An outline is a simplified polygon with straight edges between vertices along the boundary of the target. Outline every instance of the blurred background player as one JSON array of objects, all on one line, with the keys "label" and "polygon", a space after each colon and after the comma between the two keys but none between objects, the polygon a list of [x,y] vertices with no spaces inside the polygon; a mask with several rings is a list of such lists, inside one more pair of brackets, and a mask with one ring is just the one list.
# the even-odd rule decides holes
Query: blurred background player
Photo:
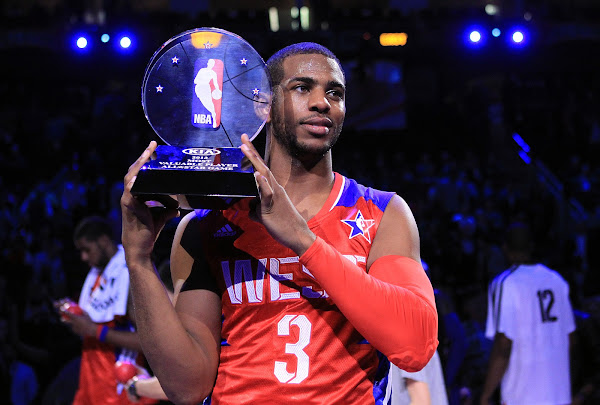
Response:
[{"label": "blurred background player", "polygon": [[421,370],[417,372],[408,372],[399,368],[391,363],[389,376],[391,389],[391,405],[448,405],[448,399],[440,357],[437,351],[427,365]]},{"label": "blurred background player", "polygon": [[123,247],[115,242],[112,228],[106,220],[98,216],[89,216],[80,221],[75,229],[73,238],[81,259],[91,267],[81,289],[78,304],[82,311],[78,314],[67,310],[73,305],[65,306],[65,300],[58,301],[56,305],[64,322],[70,327],[72,331],[83,338],[78,388],[73,403],[77,405],[114,404],[130,403],[118,383],[115,365],[117,361],[135,362],[141,347],[131,320],[132,309],[129,303],[129,273],[126,265]]},{"label": "blurred background player", "polygon": [[575,324],[574,315],[569,296],[569,285],[560,274],[533,259],[534,243],[530,229],[525,223],[513,223],[508,229],[504,246],[507,257],[513,265],[507,270],[498,275],[490,284],[488,296],[488,309],[486,336],[493,341],[488,370],[480,401],[481,405],[490,404],[496,389],[500,383],[500,396],[502,404],[553,405],[571,404],[570,351]]}]

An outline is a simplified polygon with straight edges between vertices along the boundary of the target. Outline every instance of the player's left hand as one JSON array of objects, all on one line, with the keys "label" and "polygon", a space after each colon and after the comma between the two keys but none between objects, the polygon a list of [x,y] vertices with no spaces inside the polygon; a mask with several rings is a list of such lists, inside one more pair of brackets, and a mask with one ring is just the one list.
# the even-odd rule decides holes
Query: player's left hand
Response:
[{"label": "player's left hand", "polygon": [[179,215],[179,211],[173,206],[166,207],[159,209],[151,209],[146,202],[133,196],[130,191],[141,168],[151,157],[157,146],[156,142],[152,141],[140,156],[130,167],[124,179],[124,190],[121,200],[122,215],[123,219],[122,226],[122,242],[125,249],[128,264],[135,261],[142,260],[140,261],[149,260],[156,240],[167,221]]},{"label": "player's left hand", "polygon": [[285,190],[278,182],[250,141],[247,135],[243,134],[241,138],[242,142],[241,149],[255,168],[255,176],[259,190],[260,202],[256,212],[258,219],[266,228],[274,239],[293,250],[300,256],[311,246],[316,237],[308,227],[307,223],[297,210],[289,198]]},{"label": "player's left hand", "polygon": [[92,321],[88,314],[84,312],[80,315],[66,311],[61,312],[61,318],[65,324],[66,324],[71,328],[73,332],[82,337],[91,336],[95,336],[97,327],[96,323]]}]

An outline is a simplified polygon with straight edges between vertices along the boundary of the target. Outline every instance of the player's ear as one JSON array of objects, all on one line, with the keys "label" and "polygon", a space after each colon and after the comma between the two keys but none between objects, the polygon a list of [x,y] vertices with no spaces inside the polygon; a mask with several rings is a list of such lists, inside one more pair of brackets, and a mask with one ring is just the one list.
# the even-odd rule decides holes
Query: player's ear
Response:
[{"label": "player's ear", "polygon": [[97,239],[97,243],[103,248],[107,248],[112,244],[114,243],[110,236],[106,235],[102,235]]},{"label": "player's ear", "polygon": [[270,118],[271,102],[272,98],[271,94],[260,93],[254,97],[254,110],[256,115],[263,121],[270,122]]}]

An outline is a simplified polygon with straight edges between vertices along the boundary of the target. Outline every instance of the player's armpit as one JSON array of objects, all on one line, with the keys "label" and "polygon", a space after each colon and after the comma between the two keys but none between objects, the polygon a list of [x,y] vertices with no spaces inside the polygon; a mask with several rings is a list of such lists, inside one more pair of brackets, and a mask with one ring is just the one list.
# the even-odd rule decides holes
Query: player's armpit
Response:
[{"label": "player's armpit", "polygon": [[372,264],[369,274],[346,258],[321,238],[317,238],[315,242],[299,260],[305,265],[352,324],[371,344],[397,366],[411,372],[421,370],[433,355],[437,347],[438,320],[433,289],[429,280],[420,263],[406,257],[391,255],[381,257]]}]

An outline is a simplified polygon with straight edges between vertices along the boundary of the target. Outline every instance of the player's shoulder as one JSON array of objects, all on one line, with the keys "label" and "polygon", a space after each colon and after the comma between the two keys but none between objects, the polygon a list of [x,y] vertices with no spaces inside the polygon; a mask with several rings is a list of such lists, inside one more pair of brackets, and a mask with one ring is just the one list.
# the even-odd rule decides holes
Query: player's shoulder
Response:
[{"label": "player's shoulder", "polygon": [[561,273],[549,267],[542,263],[538,263],[536,267],[537,267],[539,271],[545,274],[547,278],[551,279],[555,282],[553,283],[559,284],[568,285],[568,283]]},{"label": "player's shoulder", "polygon": [[490,283],[491,290],[495,291],[505,285],[509,283],[508,281],[510,277],[513,281],[515,278],[515,274],[519,267],[518,265],[512,265],[512,266],[498,274],[494,277]]},{"label": "player's shoulder", "polygon": [[188,212],[181,220],[178,227],[185,229],[185,233],[192,232],[201,232],[201,231],[211,227],[215,222],[224,218],[223,211],[211,209],[195,209],[195,210]]},{"label": "player's shoulder", "polygon": [[249,218],[251,199],[243,199],[224,209],[198,209],[189,213],[182,219],[177,232],[175,240],[179,242],[182,247],[189,252],[199,248],[207,249],[216,244],[221,245],[233,242],[241,233],[243,228],[248,228],[248,222],[254,222]]},{"label": "player's shoulder", "polygon": [[185,215],[181,220],[178,225],[174,239],[175,245],[179,245],[195,257],[193,253],[197,248],[202,246],[202,242],[206,239],[206,234],[210,232],[211,224],[211,217],[218,215],[218,211],[208,210],[193,210]]},{"label": "player's shoulder", "polygon": [[358,200],[363,199],[368,203],[376,206],[379,210],[384,211],[390,201],[396,194],[395,192],[387,191],[372,187],[363,185],[356,180],[339,174],[336,175],[340,177],[342,183],[338,200],[337,205],[348,206],[352,206],[356,204]]},{"label": "player's shoulder", "polygon": [[559,272],[548,267],[544,264],[540,263],[533,263],[535,264],[517,265],[513,266],[509,269],[498,276],[498,279],[506,286],[519,289],[527,289],[531,286],[539,284],[547,285],[550,284],[557,286],[562,285],[567,285],[566,281]]},{"label": "player's shoulder", "polygon": [[197,209],[187,212],[181,219],[178,224],[176,232],[180,234],[193,232],[199,229],[204,219],[211,214],[212,210]]}]

